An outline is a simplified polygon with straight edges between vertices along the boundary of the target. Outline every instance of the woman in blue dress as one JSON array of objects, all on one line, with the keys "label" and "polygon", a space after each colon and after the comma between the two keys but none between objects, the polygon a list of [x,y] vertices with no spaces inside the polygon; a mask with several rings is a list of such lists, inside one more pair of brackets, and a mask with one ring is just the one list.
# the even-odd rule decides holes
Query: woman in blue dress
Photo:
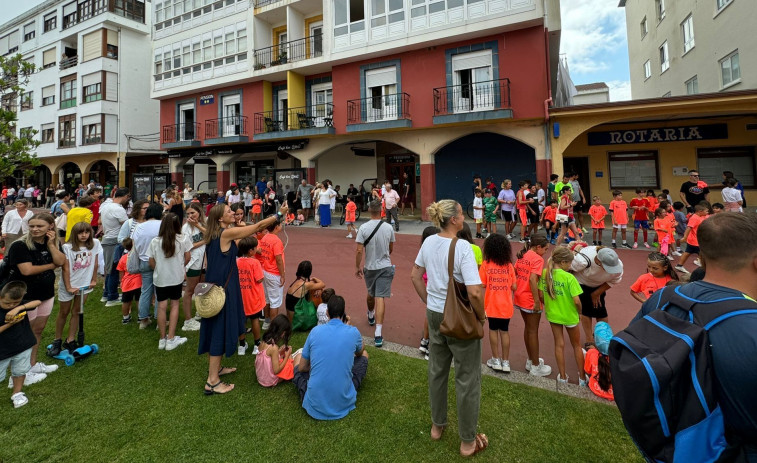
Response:
[{"label": "woman in blue dress", "polygon": [[[253,235],[258,231],[266,228],[276,220],[275,215],[252,225],[241,227],[235,227],[235,216],[227,204],[218,204],[209,211],[205,235],[207,266],[206,281],[222,287],[226,285],[226,300],[223,308],[215,317],[201,319],[198,355],[209,353],[209,370],[204,389],[206,395],[224,394],[233,390],[235,384],[229,384],[221,381],[220,376],[235,372],[237,368],[221,367],[222,354],[228,357],[237,352],[238,337],[245,332],[245,318],[236,261],[237,249],[235,241]],[[285,207],[279,212],[285,215],[287,211]]]}]

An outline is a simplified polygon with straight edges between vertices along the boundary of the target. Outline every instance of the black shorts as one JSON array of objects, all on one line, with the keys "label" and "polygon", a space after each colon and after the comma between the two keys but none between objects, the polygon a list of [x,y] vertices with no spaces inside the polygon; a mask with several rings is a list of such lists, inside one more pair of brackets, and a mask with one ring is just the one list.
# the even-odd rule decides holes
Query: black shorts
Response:
[{"label": "black shorts", "polygon": [[264,319],[264,310],[261,309],[261,310],[254,314],[250,315],[246,315],[246,318],[251,320],[260,319]]},{"label": "black shorts", "polygon": [[512,222],[513,220],[513,215],[512,211],[502,211],[502,217],[504,221],[508,222]]},{"label": "black shorts", "polygon": [[122,292],[122,303],[129,303],[135,300],[139,300],[141,293],[141,287],[140,287],[133,290],[125,292]]},{"label": "black shorts", "polygon": [[551,229],[554,227],[555,223],[551,221],[547,220],[545,220],[544,223],[545,228],[547,229]]},{"label": "black shorts", "polygon": [[696,246],[686,243],[685,252],[689,254],[695,254],[699,255],[700,254],[700,250],[699,246]]},{"label": "black shorts", "polygon": [[487,317],[489,325],[489,329],[493,331],[503,331],[508,332],[509,328],[510,319],[497,318],[491,317]]},{"label": "black shorts", "polygon": [[536,214],[527,213],[527,219],[528,217],[529,224],[538,224],[539,222],[539,216],[540,215]]},{"label": "black shorts", "polygon": [[159,287],[155,286],[156,300],[159,302],[167,300],[179,300],[182,298],[182,294],[183,284],[177,284],[179,285],[164,287]]},{"label": "black shorts", "polygon": [[608,315],[605,303],[605,292],[600,297],[600,303],[599,307],[594,308],[591,294],[598,288],[594,287],[589,287],[584,285],[580,285],[583,292],[579,297],[582,305],[582,315],[592,318],[607,318]]},{"label": "black shorts", "polygon": [[586,205],[583,201],[579,200],[573,208],[574,212],[586,212],[587,208],[587,203]]}]

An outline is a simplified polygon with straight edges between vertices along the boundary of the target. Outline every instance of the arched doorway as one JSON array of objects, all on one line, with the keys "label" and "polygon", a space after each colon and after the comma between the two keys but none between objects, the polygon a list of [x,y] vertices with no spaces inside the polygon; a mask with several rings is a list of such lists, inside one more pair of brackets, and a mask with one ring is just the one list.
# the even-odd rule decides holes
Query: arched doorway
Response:
[{"label": "arched doorway", "polygon": [[83,183],[81,171],[78,165],[72,162],[69,162],[60,167],[58,171],[58,180],[68,192],[72,193],[77,189],[78,185]]},{"label": "arched doorway", "polygon": [[516,186],[519,180],[528,179],[535,182],[536,174],[535,148],[507,136],[487,132],[467,135],[446,145],[435,154],[436,199],[452,198],[464,205],[472,201],[473,195],[471,186],[474,174],[479,174],[483,180],[492,176],[498,189],[503,179],[510,178]]},{"label": "arched doorway", "polygon": [[52,174],[49,168],[45,165],[41,165],[35,168],[34,175],[30,178],[30,182],[35,185],[44,190],[51,184],[55,185],[58,181],[53,181]]},{"label": "arched doorway", "polygon": [[113,186],[118,185],[118,173],[115,166],[111,163],[104,160],[99,160],[90,167],[87,177],[87,182],[92,181],[99,185],[103,186],[109,183]]}]

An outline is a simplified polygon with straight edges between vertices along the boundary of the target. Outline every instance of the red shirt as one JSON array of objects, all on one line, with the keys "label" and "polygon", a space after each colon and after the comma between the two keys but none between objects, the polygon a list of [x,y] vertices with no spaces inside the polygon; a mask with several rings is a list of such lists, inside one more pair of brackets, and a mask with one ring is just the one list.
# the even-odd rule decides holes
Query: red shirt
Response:
[{"label": "red shirt", "polygon": [[648,212],[650,205],[647,198],[640,198],[636,197],[631,200],[629,205],[631,208],[638,207],[634,211],[634,220],[642,221],[646,221],[649,219]]},{"label": "red shirt", "polygon": [[530,285],[530,277],[533,273],[540,277],[541,276],[545,260],[531,249],[524,254],[522,258],[518,259],[515,265],[517,288],[514,294],[514,304],[526,309],[534,309],[535,303]]},{"label": "red shirt", "polygon": [[284,261],[284,248],[281,239],[273,233],[268,233],[259,240],[259,244],[261,252],[258,258],[262,264],[263,270],[271,274],[280,275],[275,257],[280,256]]},{"label": "red shirt", "polygon": [[513,265],[509,263],[504,266],[499,266],[488,261],[484,261],[479,269],[479,274],[485,289],[485,310],[487,317],[506,319],[512,318],[513,314],[513,299],[512,286],[515,281],[515,273]]},{"label": "red shirt", "polygon": [[95,229],[98,227],[99,223],[99,209],[101,204],[100,200],[97,200],[88,208],[92,211],[93,215],[90,225]]},{"label": "red shirt", "polygon": [[122,292],[128,292],[136,289],[141,288],[142,284],[141,273],[134,274],[128,273],[127,268],[127,263],[128,253],[124,253],[117,264],[116,269],[120,272],[124,272],[124,276],[121,282],[121,286]]},{"label": "red shirt", "polygon": [[265,307],[265,296],[262,281],[264,277],[262,267],[259,261],[254,258],[242,257],[237,259],[237,264],[241,291],[245,315],[250,316],[260,312]]}]

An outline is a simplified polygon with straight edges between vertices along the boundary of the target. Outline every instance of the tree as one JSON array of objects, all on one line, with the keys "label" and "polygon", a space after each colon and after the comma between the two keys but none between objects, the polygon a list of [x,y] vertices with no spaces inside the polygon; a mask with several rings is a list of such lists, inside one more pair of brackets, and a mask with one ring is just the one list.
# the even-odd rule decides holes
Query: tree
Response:
[{"label": "tree", "polygon": [[25,97],[25,88],[28,83],[29,77],[35,70],[34,64],[23,61],[21,54],[13,56],[0,56],[0,179],[12,176],[16,170],[25,171],[27,176],[33,175],[34,168],[41,164],[35,152],[41,141],[32,139],[39,131],[32,129],[23,129],[17,132],[17,114],[19,97],[22,102]]}]

